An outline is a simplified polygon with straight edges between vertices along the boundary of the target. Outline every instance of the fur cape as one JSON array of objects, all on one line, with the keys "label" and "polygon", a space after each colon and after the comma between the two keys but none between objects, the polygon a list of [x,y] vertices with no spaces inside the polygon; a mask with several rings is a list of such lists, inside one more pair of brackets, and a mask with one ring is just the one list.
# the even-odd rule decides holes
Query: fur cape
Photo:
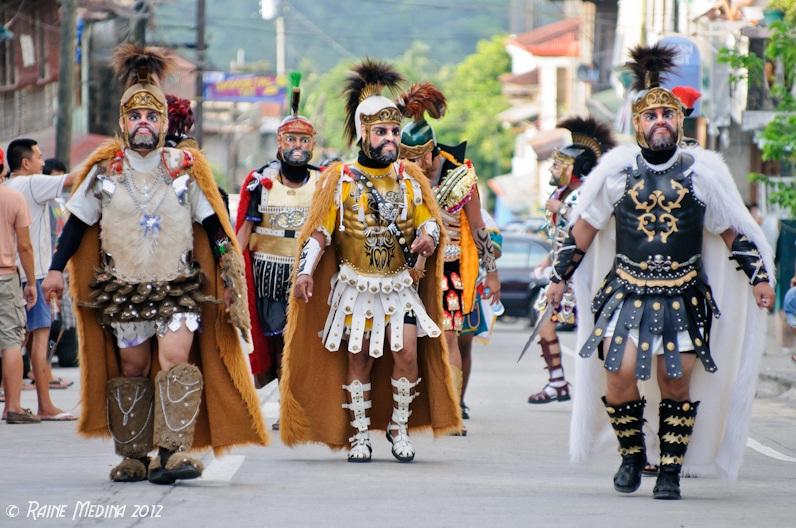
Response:
[{"label": "fur cape", "polygon": [[[309,302],[293,302],[289,304],[282,369],[280,404],[280,432],[282,441],[290,446],[302,443],[322,443],[333,449],[347,449],[352,431],[349,412],[340,406],[347,400],[341,386],[346,383],[347,352],[343,349],[333,353],[325,348],[319,335],[322,330],[329,311],[328,301],[332,277],[339,269],[335,248],[333,244],[325,248],[314,273],[314,292]],[[421,337],[417,340],[419,373],[422,380],[417,399],[413,402],[409,430],[432,429],[437,436],[461,429],[461,413],[450,375],[447,349],[444,338]],[[391,417],[393,405],[391,379],[393,364],[392,354],[388,352],[375,361],[371,375],[372,391],[372,408],[369,414],[373,429],[385,430]],[[300,235],[299,250],[307,238],[315,231],[334,204],[336,191],[343,164],[336,163],[322,173],[314,195],[309,216]],[[439,254],[446,240],[443,232],[437,251],[426,260],[426,276],[419,283],[419,294],[430,317],[442,328],[442,300],[440,286],[442,278],[443,260]],[[404,161],[405,171],[421,185],[423,200],[441,227],[440,214],[427,179],[416,165]]]},{"label": "fur cape", "polygon": [[[269,440],[260,411],[259,401],[242,353],[238,333],[229,321],[223,305],[204,304],[202,310],[202,330],[195,334],[189,362],[198,366],[203,373],[204,387],[200,410],[197,420],[193,448],[198,449],[212,447],[217,455],[234,446],[249,444],[267,445]],[[106,404],[106,384],[109,379],[121,376],[121,368],[115,339],[112,333],[100,326],[93,309],[84,307],[75,302],[75,308],[80,347],[82,413],[78,425],[79,434],[88,437],[109,437]],[[85,231],[79,248],[69,262],[70,286],[73,300],[88,300],[90,292],[89,285],[99,264],[100,246],[99,225],[93,225]],[[199,185],[221,221],[235,251],[240,251],[208,163],[199,150],[186,149],[194,158],[189,172],[195,183]],[[224,286],[203,227],[194,223],[194,244],[193,255],[207,278],[206,293],[222,299]],[[119,140],[110,140],[96,149],[81,168],[74,186],[78,186],[95,164],[108,164],[123,146]],[[159,372],[156,343],[153,339],[151,379]]]},{"label": "fur cape", "polygon": [[[751,407],[755,392],[760,359],[765,344],[763,311],[757,308],[748,279],[729,259],[729,251],[721,238],[704,230],[702,253],[704,269],[722,316],[713,322],[710,339],[712,355],[719,369],[712,374],[705,371],[698,362],[693,371],[690,390],[691,399],[701,403],[683,468],[684,474],[693,476],[718,475],[725,480],[736,480],[746,444]],[[570,433],[570,457],[575,462],[581,462],[598,452],[615,451],[616,442],[600,398],[606,389],[603,362],[595,355],[590,358],[575,357],[575,391]],[[774,269],[772,251],[762,231],[747,211],[727,166],[719,154],[696,147],[682,150],[694,157],[693,184],[713,203],[722,204],[717,209],[725,225],[748,236],[758,247],[771,277]],[[583,308],[584,317],[580,318],[577,333],[578,350],[590,335],[594,325],[589,306],[601,282],[612,266],[615,255],[615,226],[613,218],[596,236],[574,278],[577,305]],[[621,145],[603,156],[580,190],[579,204],[573,214],[572,224],[603,189],[607,179],[636,164],[635,160],[640,151],[636,145]],[[654,371],[649,381],[638,382],[641,393],[647,399],[645,428],[650,462],[657,460],[658,403],[661,399]]]},{"label": "fur cape", "polygon": [[[251,323],[251,329],[253,350],[249,355],[252,373],[256,375],[274,371],[274,367],[270,351],[269,341],[265,336],[257,314],[257,304],[251,253],[247,245],[241,248],[245,264],[245,272],[247,288],[247,298]],[[251,194],[247,187],[254,177],[255,171],[251,171],[242,183],[235,227],[236,232],[240,229],[246,219],[246,215],[251,199]]]}]

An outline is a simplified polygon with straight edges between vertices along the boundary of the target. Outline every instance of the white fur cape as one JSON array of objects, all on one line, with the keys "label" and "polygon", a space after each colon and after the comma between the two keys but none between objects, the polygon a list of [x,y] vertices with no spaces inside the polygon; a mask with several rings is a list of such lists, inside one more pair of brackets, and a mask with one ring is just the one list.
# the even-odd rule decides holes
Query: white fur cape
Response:
[{"label": "white fur cape", "polygon": [[[712,374],[706,372],[698,361],[693,373],[690,391],[692,400],[701,402],[683,469],[684,474],[693,476],[716,475],[728,480],[736,480],[746,444],[751,407],[755,392],[760,359],[764,345],[764,313],[757,307],[745,274],[737,270],[722,239],[705,230],[703,246],[703,265],[722,316],[713,322],[710,341],[711,353],[719,369]],[[570,434],[570,456],[573,462],[582,462],[596,452],[615,451],[617,445],[600,398],[606,389],[603,362],[595,355],[587,359],[575,356],[574,402]],[[748,236],[759,248],[770,276],[774,272],[772,251],[762,231],[748,212],[725,163],[719,154],[696,147],[682,150],[694,157],[693,184],[715,204],[721,204],[719,214],[726,225]],[[590,305],[599,285],[612,266],[615,255],[615,224],[613,219],[597,234],[574,278],[577,303],[581,309],[577,335],[578,351],[593,329]],[[635,164],[639,148],[634,145],[622,145],[605,154],[582,186],[578,205],[573,214],[573,224],[598,194],[608,178]],[[649,381],[639,382],[640,391],[647,400],[645,429],[649,460],[656,463],[658,450],[658,406],[660,395],[655,379],[657,374],[654,370]]]}]

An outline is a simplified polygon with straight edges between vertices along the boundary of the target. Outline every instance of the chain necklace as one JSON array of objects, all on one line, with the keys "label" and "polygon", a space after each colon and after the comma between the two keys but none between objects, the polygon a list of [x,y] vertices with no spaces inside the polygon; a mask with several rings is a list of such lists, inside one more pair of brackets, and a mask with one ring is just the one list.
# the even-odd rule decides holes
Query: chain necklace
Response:
[{"label": "chain necklace", "polygon": [[[166,185],[159,186],[150,193],[142,192],[135,184],[132,172],[132,167],[124,177],[123,182],[130,198],[136,208],[141,214],[139,221],[139,225],[142,229],[145,237],[156,237],[159,233],[161,225],[161,217],[157,213],[168,194],[169,187]],[[153,185],[159,180],[166,182],[165,175],[162,166],[158,166],[158,173],[155,177]],[[147,209],[147,205],[149,205],[157,195],[160,190],[160,196],[157,200],[156,204],[151,209]]]}]

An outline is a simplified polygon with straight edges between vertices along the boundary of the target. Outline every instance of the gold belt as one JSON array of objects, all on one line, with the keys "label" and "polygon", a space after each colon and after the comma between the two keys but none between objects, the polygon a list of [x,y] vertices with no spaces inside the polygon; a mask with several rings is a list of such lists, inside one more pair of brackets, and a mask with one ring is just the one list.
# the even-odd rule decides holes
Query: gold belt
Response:
[{"label": "gold belt", "polygon": [[640,279],[633,276],[627,272],[621,269],[617,269],[617,274],[620,278],[635,286],[646,287],[662,287],[666,288],[679,287],[695,279],[698,275],[697,271],[693,270],[678,278],[674,279]]}]

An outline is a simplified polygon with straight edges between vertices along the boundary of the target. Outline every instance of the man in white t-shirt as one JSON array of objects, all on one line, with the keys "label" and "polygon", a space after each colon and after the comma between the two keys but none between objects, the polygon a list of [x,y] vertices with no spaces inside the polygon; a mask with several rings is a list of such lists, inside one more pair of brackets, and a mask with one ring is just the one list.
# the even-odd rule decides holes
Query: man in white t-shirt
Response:
[{"label": "man in white t-shirt", "polygon": [[27,329],[30,335],[28,349],[35,379],[39,381],[36,386],[39,407],[37,414],[42,420],[61,421],[76,420],[75,416],[56,407],[50,398],[48,381],[52,378],[47,355],[47,343],[51,321],[50,316],[49,300],[45,298],[41,290],[41,282],[46,275],[52,258],[52,249],[53,245],[50,214],[48,208],[48,203],[59,196],[65,187],[71,187],[73,178],[70,174],[59,176],[42,175],[44,162],[40,148],[35,140],[21,138],[13,141],[8,145],[6,156],[11,174],[6,185],[22,194],[27,202],[31,220],[30,229],[30,236],[34,251],[36,288],[38,293],[36,304],[27,310]]}]

